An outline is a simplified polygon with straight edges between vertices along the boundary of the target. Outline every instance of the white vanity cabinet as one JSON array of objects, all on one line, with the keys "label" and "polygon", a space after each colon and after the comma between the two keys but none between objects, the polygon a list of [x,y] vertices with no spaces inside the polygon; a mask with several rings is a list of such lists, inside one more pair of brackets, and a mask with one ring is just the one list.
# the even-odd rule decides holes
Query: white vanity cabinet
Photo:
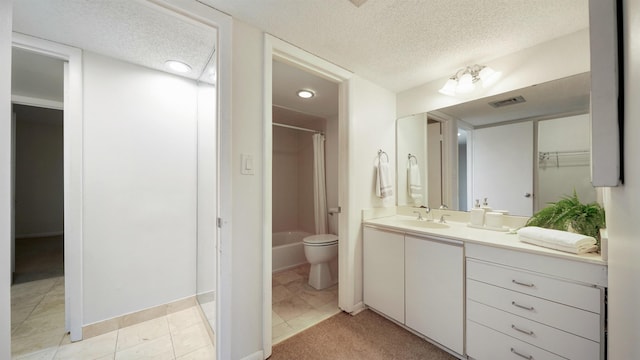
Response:
[{"label": "white vanity cabinet", "polygon": [[363,297],[364,303],[380,312],[401,323],[405,323],[405,299],[404,258],[405,254],[404,247],[404,234],[371,228],[364,226],[363,233]]},{"label": "white vanity cabinet", "polygon": [[405,234],[405,292],[406,326],[424,335],[430,339],[460,354],[464,353],[464,336],[463,332],[464,318],[464,255],[462,242],[458,242],[428,237],[417,237]]},{"label": "white vanity cabinet", "polygon": [[466,313],[467,323],[466,346],[467,355],[472,359],[482,360],[505,359],[564,359],[597,360],[604,359],[604,334],[606,274],[606,265],[566,260],[540,255],[474,244],[466,244]]},{"label": "white vanity cabinet", "polygon": [[403,324],[439,344],[459,354],[464,354],[464,251],[462,242],[431,237],[425,237],[390,231],[365,226],[363,232],[363,252],[364,304]]}]

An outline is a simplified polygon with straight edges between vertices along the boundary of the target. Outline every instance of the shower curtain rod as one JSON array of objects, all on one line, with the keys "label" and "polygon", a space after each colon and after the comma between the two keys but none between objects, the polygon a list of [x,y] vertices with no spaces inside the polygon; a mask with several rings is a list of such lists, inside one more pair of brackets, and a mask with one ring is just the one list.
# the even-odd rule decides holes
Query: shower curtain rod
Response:
[{"label": "shower curtain rod", "polygon": [[275,123],[271,123],[275,126],[283,127],[292,129],[310,132],[322,134],[324,133],[321,131],[310,129],[299,127],[285,124]]}]

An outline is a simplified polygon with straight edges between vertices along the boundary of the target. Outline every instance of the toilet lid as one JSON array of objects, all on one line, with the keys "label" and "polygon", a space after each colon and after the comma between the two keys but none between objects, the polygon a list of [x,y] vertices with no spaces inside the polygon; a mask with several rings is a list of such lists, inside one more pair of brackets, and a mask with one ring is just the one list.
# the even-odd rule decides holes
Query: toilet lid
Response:
[{"label": "toilet lid", "polygon": [[329,234],[317,234],[319,235],[314,235],[303,238],[303,243],[311,245],[327,245],[338,242],[338,237],[337,235]]}]

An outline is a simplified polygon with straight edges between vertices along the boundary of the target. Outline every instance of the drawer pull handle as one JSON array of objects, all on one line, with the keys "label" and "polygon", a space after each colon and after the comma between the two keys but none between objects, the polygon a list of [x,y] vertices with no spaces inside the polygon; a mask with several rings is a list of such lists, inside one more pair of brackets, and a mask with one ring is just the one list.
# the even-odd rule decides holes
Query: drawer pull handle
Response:
[{"label": "drawer pull handle", "polygon": [[512,280],[512,283],[523,286],[528,287],[534,287],[535,285],[531,283],[526,283],[520,282],[516,280]]},{"label": "drawer pull handle", "polygon": [[510,348],[511,352],[518,356],[519,356],[525,359],[532,360],[534,359],[532,355],[527,355],[529,356],[520,353],[513,348]]},{"label": "drawer pull handle", "polygon": [[534,335],[534,333],[533,331],[525,330],[519,328],[512,324],[511,326],[512,328],[513,329],[519,332],[523,333],[527,335],[532,336]]},{"label": "drawer pull handle", "polygon": [[517,307],[523,309],[531,311],[535,310],[533,309],[535,308],[531,306],[527,306],[519,304],[514,301],[512,301],[512,305]]}]

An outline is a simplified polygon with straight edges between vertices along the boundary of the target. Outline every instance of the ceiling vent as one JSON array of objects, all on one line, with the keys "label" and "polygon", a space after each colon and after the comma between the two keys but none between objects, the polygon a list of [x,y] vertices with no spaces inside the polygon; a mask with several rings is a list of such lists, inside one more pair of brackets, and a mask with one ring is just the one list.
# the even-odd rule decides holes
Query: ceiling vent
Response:
[{"label": "ceiling vent", "polygon": [[492,107],[497,108],[522,103],[526,101],[523,96],[515,96],[517,97],[512,97],[510,98],[492,102],[489,103]]}]

